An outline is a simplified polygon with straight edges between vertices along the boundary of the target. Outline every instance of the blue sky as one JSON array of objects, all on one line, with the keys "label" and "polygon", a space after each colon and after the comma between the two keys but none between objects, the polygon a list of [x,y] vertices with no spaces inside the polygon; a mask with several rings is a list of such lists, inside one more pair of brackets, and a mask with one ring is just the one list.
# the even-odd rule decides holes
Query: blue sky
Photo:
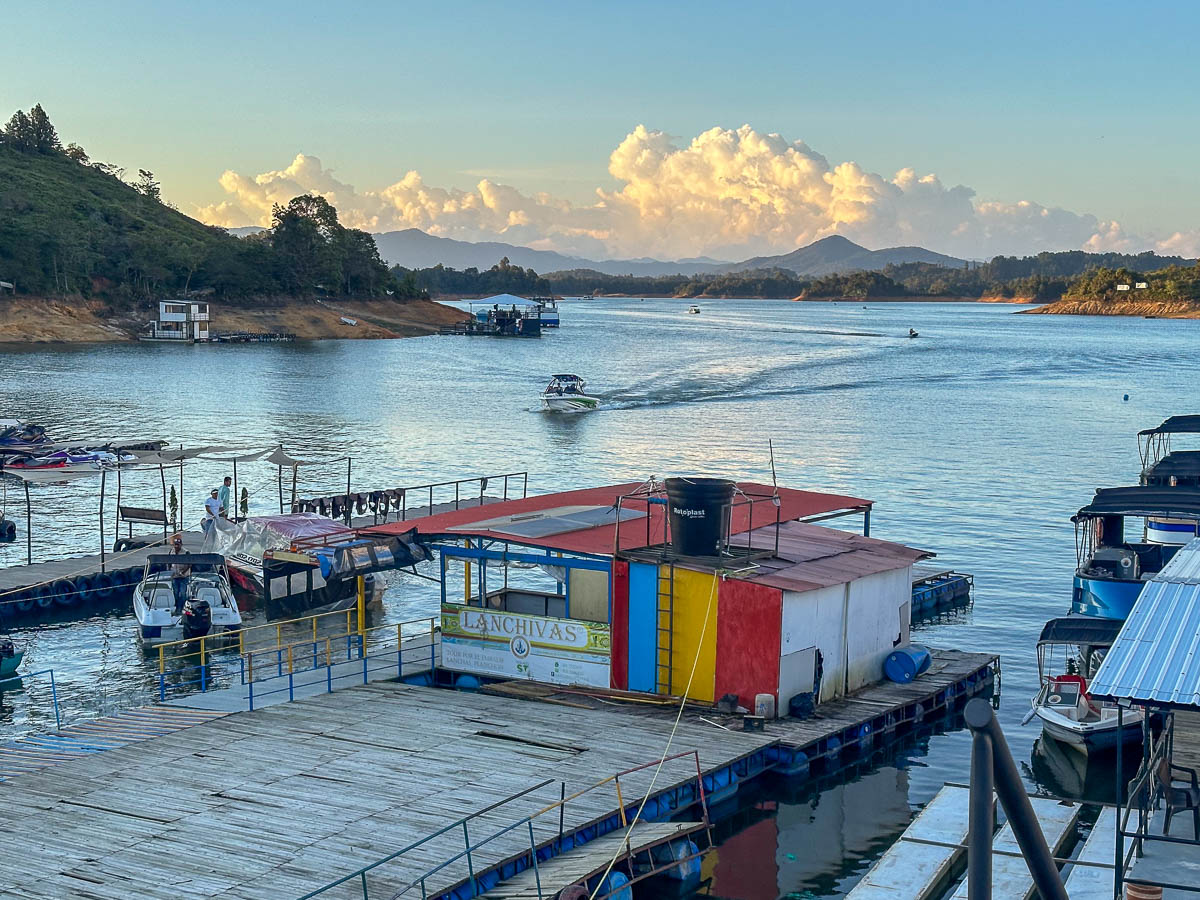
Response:
[{"label": "blue sky", "polygon": [[65,139],[79,141],[95,158],[158,172],[167,196],[187,212],[227,198],[218,180],[226,169],[250,176],[285,168],[299,152],[311,155],[358,191],[379,190],[415,168],[427,185],[471,191],[483,175],[528,195],[543,190],[574,204],[592,204],[595,188],[620,189],[608,170],[610,154],[638,124],[674,136],[680,147],[712,127],[752,129],[804,142],[834,165],[848,161],[888,179],[905,167],[974,189],[976,202],[1027,200],[1111,220],[1146,240],[1198,229],[1200,181],[1194,161],[1199,133],[1193,40],[1200,27],[1200,6],[1160,4],[1152,9],[1117,4],[689,3],[403,3],[209,2],[203,4],[105,3],[7,4],[0,68],[0,112],[43,102]]}]

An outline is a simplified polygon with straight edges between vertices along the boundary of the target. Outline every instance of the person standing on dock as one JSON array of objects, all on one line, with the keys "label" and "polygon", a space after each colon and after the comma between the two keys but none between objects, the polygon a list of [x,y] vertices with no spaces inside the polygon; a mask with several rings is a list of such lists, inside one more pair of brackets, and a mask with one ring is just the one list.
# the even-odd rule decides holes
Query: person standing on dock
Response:
[{"label": "person standing on dock", "polygon": [[206,534],[212,529],[215,522],[221,513],[222,509],[219,498],[219,492],[217,488],[212,489],[210,497],[205,502],[205,516],[202,523],[203,530]]},{"label": "person standing on dock", "polygon": [[[220,515],[226,518],[230,518],[231,506],[231,477],[227,476],[223,479],[223,483],[218,492],[218,498],[221,506]],[[236,514],[233,518],[236,518]]]}]

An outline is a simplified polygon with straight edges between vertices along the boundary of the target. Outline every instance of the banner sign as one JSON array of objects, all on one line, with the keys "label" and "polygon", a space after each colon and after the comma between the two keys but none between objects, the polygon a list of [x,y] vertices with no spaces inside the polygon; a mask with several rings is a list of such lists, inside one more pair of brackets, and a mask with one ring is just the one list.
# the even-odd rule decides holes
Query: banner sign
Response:
[{"label": "banner sign", "polygon": [[441,608],[441,666],[455,671],[516,679],[521,678],[555,684],[575,684],[606,688],[610,687],[610,625],[603,623],[511,613],[453,604],[443,604]]}]

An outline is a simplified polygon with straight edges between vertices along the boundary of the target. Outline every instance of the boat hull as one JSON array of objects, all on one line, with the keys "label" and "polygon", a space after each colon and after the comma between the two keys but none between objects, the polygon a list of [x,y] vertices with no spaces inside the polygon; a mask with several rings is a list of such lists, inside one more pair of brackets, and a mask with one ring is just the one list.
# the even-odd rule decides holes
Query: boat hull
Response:
[{"label": "boat hull", "polygon": [[1071,612],[1075,614],[1122,620],[1126,619],[1144,586],[1144,582],[1107,579],[1088,578],[1077,574],[1074,579],[1074,585]]},{"label": "boat hull", "polygon": [[1069,748],[1085,755],[1091,755],[1115,749],[1119,742],[1128,743],[1140,742],[1142,738],[1142,728],[1140,716],[1134,721],[1125,723],[1119,728],[1115,721],[1083,725],[1039,709],[1037,714],[1042,724],[1043,735]]},{"label": "boat hull", "polygon": [[1156,517],[1146,519],[1146,538],[1148,542],[1170,545],[1181,546],[1188,543],[1197,536],[1197,524],[1191,521]]},{"label": "boat hull", "polygon": [[582,412],[596,409],[599,403],[598,399],[582,395],[576,396],[542,396],[543,410],[553,412]]},{"label": "boat hull", "polygon": [[24,650],[16,650],[12,657],[0,657],[0,679],[5,679],[13,676],[23,660]]}]

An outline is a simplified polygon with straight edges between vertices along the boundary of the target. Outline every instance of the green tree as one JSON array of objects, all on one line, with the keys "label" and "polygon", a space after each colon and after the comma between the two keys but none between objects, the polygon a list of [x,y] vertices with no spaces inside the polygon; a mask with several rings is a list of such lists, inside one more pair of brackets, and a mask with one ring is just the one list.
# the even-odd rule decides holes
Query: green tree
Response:
[{"label": "green tree", "polygon": [[65,155],[70,159],[83,165],[90,165],[90,160],[88,154],[79,144],[72,142],[67,145],[64,151]]},{"label": "green tree", "polygon": [[151,198],[157,202],[161,202],[161,194],[160,183],[155,180],[152,172],[145,169],[139,169],[139,179],[133,183],[134,189],[145,196]]},{"label": "green tree", "polygon": [[62,148],[57,132],[43,108],[39,103],[30,110],[29,117],[30,137],[32,144],[31,149],[39,153],[50,153],[61,152]]}]

